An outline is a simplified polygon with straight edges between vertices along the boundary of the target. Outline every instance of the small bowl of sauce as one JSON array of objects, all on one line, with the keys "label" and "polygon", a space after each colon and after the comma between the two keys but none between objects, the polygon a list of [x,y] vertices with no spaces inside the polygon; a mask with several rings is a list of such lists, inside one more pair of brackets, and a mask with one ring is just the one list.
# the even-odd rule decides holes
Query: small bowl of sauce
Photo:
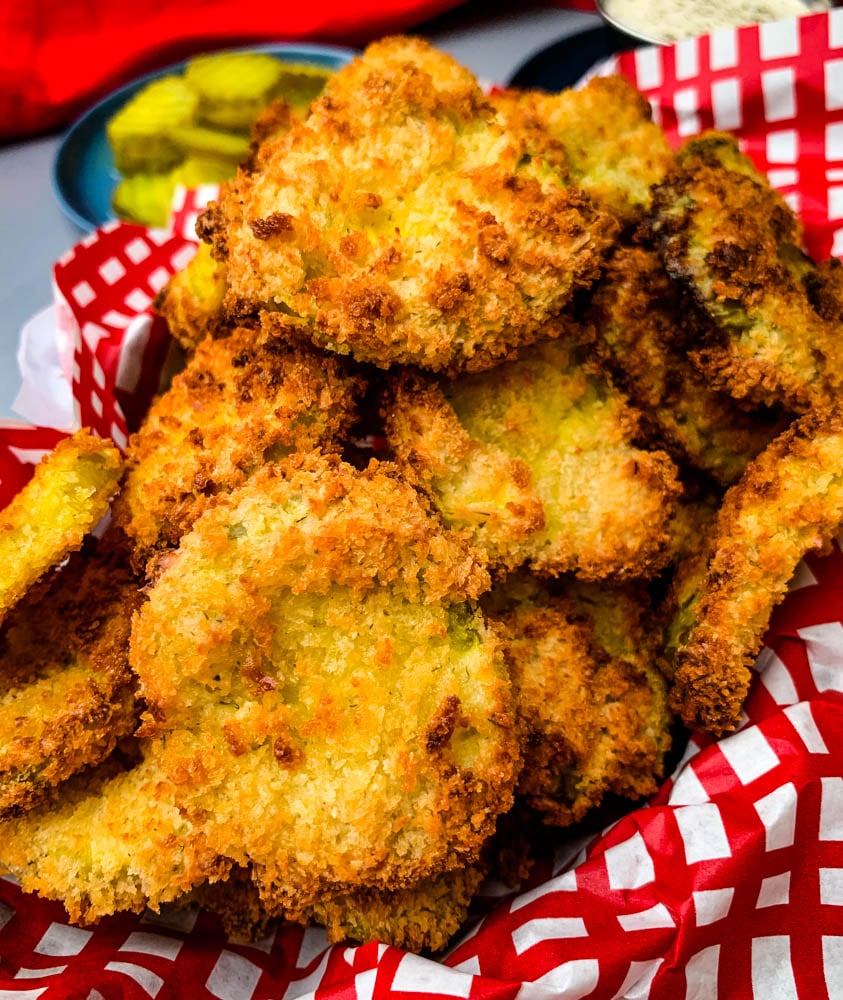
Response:
[{"label": "small bowl of sauce", "polygon": [[836,5],[828,0],[596,0],[596,7],[605,20],[617,29],[643,42],[654,44],[669,44],[684,38],[704,34],[719,28],[735,27],[782,19],[827,10]]}]

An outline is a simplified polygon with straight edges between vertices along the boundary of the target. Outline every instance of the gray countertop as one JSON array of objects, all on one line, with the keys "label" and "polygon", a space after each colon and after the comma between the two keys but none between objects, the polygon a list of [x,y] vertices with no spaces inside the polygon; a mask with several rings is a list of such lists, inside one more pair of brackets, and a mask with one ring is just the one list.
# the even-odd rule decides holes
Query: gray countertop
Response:
[{"label": "gray countertop", "polygon": [[[20,385],[15,356],[20,328],[32,316],[52,303],[51,280],[52,264],[85,234],[63,214],[53,192],[51,177],[52,165],[61,138],[60,134],[0,147],[0,275],[0,358],[6,359],[0,366],[0,420],[15,416],[10,407]],[[498,9],[488,14],[489,6],[473,3],[424,26],[418,31],[471,69],[481,80],[505,82],[529,57],[551,43],[599,23],[597,16],[554,7],[497,5]]]}]

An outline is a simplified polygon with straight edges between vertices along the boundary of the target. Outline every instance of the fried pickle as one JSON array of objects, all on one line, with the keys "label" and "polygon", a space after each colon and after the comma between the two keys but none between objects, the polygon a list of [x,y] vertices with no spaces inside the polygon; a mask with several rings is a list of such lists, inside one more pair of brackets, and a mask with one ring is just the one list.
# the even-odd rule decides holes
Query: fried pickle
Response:
[{"label": "fried pickle", "polygon": [[700,328],[700,341],[688,355],[713,385],[738,398],[766,404],[780,404],[797,413],[814,404],[827,405],[841,387],[842,358],[837,327],[820,316],[813,307],[805,284],[815,267],[801,250],[801,225],[781,196],[740,152],[735,138],[717,133],[708,133],[688,141],[678,155],[678,166],[655,191],[652,227],[660,242],[662,255],[668,272],[688,289],[713,322]]},{"label": "fried pickle", "polygon": [[676,458],[710,474],[720,485],[729,485],[739,477],[748,463],[786,426],[786,419],[767,409],[749,412],[739,407],[730,395],[711,389],[702,375],[686,359],[689,333],[682,330],[685,312],[679,289],[666,273],[656,252],[644,246],[622,246],[614,253],[591,300],[589,315],[598,331],[604,360],[614,380],[651,421]]},{"label": "fried pickle", "polygon": [[802,416],[749,465],[741,479],[727,493],[701,553],[685,562],[675,577],[668,600],[671,616],[666,642],[667,672],[672,678],[671,703],[687,725],[720,735],[736,729],[750,680],[752,660],[759,651],[773,608],[782,598],[800,559],[807,553],[825,551],[843,519],[843,417],[838,410],[827,413],[812,411]]},{"label": "fried pickle", "polygon": [[638,219],[651,206],[651,187],[662,180],[673,163],[673,154],[662,130],[652,119],[652,111],[646,99],[623,76],[593,77],[580,89],[569,89],[553,94],[536,91],[505,90],[491,95],[491,103],[510,127],[526,128],[533,144],[547,160],[562,170],[600,206],[626,226]]},{"label": "fried pickle", "polygon": [[120,740],[134,732],[139,719],[134,677],[128,666],[128,646],[131,616],[139,602],[138,586],[128,568],[124,542],[114,542],[115,531],[83,554],[74,554],[45,591],[27,595],[7,616],[0,639],[0,817],[29,808],[71,775],[106,758]]},{"label": "fried pickle", "polygon": [[300,332],[318,346],[384,367],[401,362],[441,371],[477,370],[491,367],[519,346],[544,336],[545,320],[596,279],[617,225],[543,158],[530,154],[525,134],[501,126],[472,74],[420,39],[392,38],[372,44],[362,56],[334,75],[306,121],[261,147],[260,169],[240,171],[202,218],[200,228],[227,272],[226,308],[234,314],[283,313],[296,318]]},{"label": "fried pickle", "polygon": [[222,307],[227,286],[224,266],[213,259],[210,247],[204,243],[200,243],[196,253],[187,266],[173,275],[155,302],[156,311],[166,320],[170,334],[186,352],[192,353],[206,337],[225,335],[229,325],[224,317]]},{"label": "fried pickle", "polygon": [[655,792],[670,741],[665,681],[657,667],[656,630],[645,598],[628,590],[565,579],[556,594],[522,573],[497,586],[486,603],[506,628],[506,651],[515,690],[516,709],[524,727],[524,765],[516,791],[551,824],[565,827],[581,819],[610,793],[636,800]]},{"label": "fried pickle", "polygon": [[[171,335],[189,355],[208,336],[226,336],[236,324],[226,313],[224,304],[227,287],[225,263],[214,258],[210,245],[200,241],[197,251],[186,267],[172,275],[155,302],[156,311],[166,320]],[[262,147],[269,139],[279,137],[288,131],[294,119],[292,109],[285,101],[279,99],[272,102],[260,113],[252,124],[249,156],[242,169],[249,171],[258,170],[262,163]]]},{"label": "fried pickle", "polygon": [[188,897],[218,915],[227,933],[245,940],[255,940],[265,934],[272,921],[279,918],[306,925],[319,924],[325,928],[330,942],[353,940],[361,942],[378,941],[412,952],[441,951],[465,923],[471,902],[484,876],[484,865],[478,863],[423,880],[416,884],[401,889],[383,890],[366,888],[326,896],[311,906],[270,915],[248,871],[236,870],[225,880],[202,886]]},{"label": "fried pickle", "polygon": [[116,491],[122,470],[122,461],[118,449],[110,442],[96,437],[86,428],[60,442],[38,465],[32,478],[0,514],[0,621],[17,601],[52,567],[58,564],[71,552],[79,549],[85,536],[93,529],[107,511],[109,502]]},{"label": "fried pickle", "polygon": [[430,493],[447,526],[467,531],[495,569],[510,570],[527,563],[541,575],[556,575],[569,570],[586,579],[647,577],[662,568],[669,558],[670,522],[680,490],[674,463],[663,450],[642,450],[634,444],[640,423],[639,415],[587,360],[577,329],[563,337],[531,347],[516,361],[448,383],[431,382],[410,374],[395,380],[383,409],[387,437],[398,458]]},{"label": "fried pickle", "polygon": [[241,327],[221,339],[206,338],[170,387],[152,405],[139,431],[130,438],[127,450],[128,473],[113,515],[133,542],[135,562],[141,569],[156,552],[173,546],[204,510],[213,505],[217,497],[240,486],[262,465],[296,451],[337,448],[356,417],[356,399],[364,392],[365,382],[343,359],[321,356],[309,347],[291,348],[278,338]]},{"label": "fried pickle", "polygon": [[145,757],[135,769],[108,781],[92,795],[75,795],[53,811],[35,810],[0,827],[0,861],[25,887],[62,900],[74,920],[161,903],[227,874],[232,865],[251,866],[264,904],[270,912],[315,906],[327,897],[363,887],[398,890],[475,862],[499,815],[510,806],[520,761],[508,679],[497,635],[470,602],[489,586],[488,576],[465,541],[444,531],[410,486],[383,464],[359,473],[336,458],[311,454],[265,468],[201,516],[165,566],[134,621],[130,660],[147,706],[140,731]]}]

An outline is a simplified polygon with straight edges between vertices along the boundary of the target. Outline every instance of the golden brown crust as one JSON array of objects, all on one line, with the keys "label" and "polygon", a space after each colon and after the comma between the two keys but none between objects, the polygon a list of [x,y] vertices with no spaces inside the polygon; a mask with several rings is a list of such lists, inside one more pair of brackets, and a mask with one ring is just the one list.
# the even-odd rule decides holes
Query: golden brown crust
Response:
[{"label": "golden brown crust", "polygon": [[541,159],[532,157],[520,132],[502,129],[472,75],[419,39],[393,38],[372,44],[359,59],[336,74],[306,120],[262,147],[260,170],[241,173],[224,189],[202,228],[217,257],[225,260],[229,287],[225,306],[234,315],[280,310],[299,319],[301,332],[319,346],[385,367],[397,362],[450,371],[486,369],[543,334],[544,321],[596,278],[616,228],[613,221]]},{"label": "golden brown crust", "polygon": [[44,573],[59,563],[71,552],[79,549],[86,535],[92,530],[107,511],[109,502],[116,491],[122,470],[122,460],[118,449],[110,442],[99,438],[84,428],[60,442],[36,467],[33,477],[0,513],[0,621],[6,613]]},{"label": "golden brown crust", "polygon": [[525,744],[524,763],[517,790],[531,806],[541,812],[546,823],[565,827],[580,820],[610,793],[636,800],[653,793],[662,774],[664,756],[670,744],[665,683],[656,667],[655,632],[643,599],[626,590],[564,580],[561,592],[553,594],[526,577],[516,577],[500,586],[490,599],[506,629],[506,647]]},{"label": "golden brown crust", "polygon": [[279,338],[240,327],[224,338],[204,340],[168,390],[153,403],[139,431],[131,437],[127,451],[128,474],[115,508],[115,518],[133,542],[135,564],[141,569],[155,553],[175,545],[198,517],[224,495],[242,484],[262,465],[299,450],[339,448],[356,416],[356,400],[364,392],[365,380],[340,359],[322,357],[309,347],[291,348]]},{"label": "golden brown crust", "polygon": [[0,637],[0,817],[28,809],[50,794],[51,790],[83,767],[101,763],[121,739],[134,732],[140,711],[135,698],[135,681],[128,665],[128,645],[131,616],[139,601],[137,586],[127,566],[125,545],[106,540],[92,553],[72,556],[44,595],[28,596],[9,614]]},{"label": "golden brown crust", "polygon": [[705,378],[687,361],[686,354],[693,331],[686,326],[687,306],[682,303],[679,288],[669,279],[656,252],[643,246],[620,246],[612,256],[593,297],[589,315],[599,334],[598,345],[604,346],[603,359],[614,379],[655,425],[676,457],[712,475],[721,485],[728,485],[738,478],[749,461],[763,449],[786,424],[771,411],[746,412],[728,395],[710,388]]},{"label": "golden brown crust", "polygon": [[581,346],[588,333],[572,325],[562,337],[525,350],[519,359],[488,373],[467,376],[446,385],[408,375],[395,381],[383,408],[387,437],[398,458],[429,492],[447,525],[465,531],[484,551],[491,566],[508,571],[528,562],[536,572],[552,576],[570,570],[587,579],[644,577],[658,571],[669,559],[670,523],[680,489],[672,460],[662,451],[637,448],[641,417],[583,358]]},{"label": "golden brown crust", "polygon": [[483,877],[484,866],[478,864],[421,880],[417,885],[395,890],[362,888],[349,892],[329,893],[312,906],[296,909],[274,908],[272,899],[262,898],[248,871],[236,870],[225,880],[201,886],[187,897],[218,915],[227,933],[243,940],[257,940],[266,933],[272,921],[280,918],[302,924],[319,924],[325,928],[329,942],[357,941],[362,942],[379,941],[413,953],[442,950],[465,922],[471,901]]},{"label": "golden brown crust", "polygon": [[[295,912],[362,887],[398,891],[476,861],[500,814],[510,807],[520,762],[510,689],[498,636],[469,601],[489,587],[489,577],[466,542],[442,530],[418,493],[385,464],[359,473],[336,458],[313,453],[265,468],[203,515],[168,560],[134,621],[129,654],[146,704],[142,728],[143,762],[99,786],[93,796],[80,790],[51,811],[36,810],[5,824],[0,837],[0,862],[29,888],[63,900],[74,919],[169,901],[203,882],[223,879],[234,865],[251,866],[262,897],[275,908]],[[79,841],[91,844],[80,858]]]},{"label": "golden brown crust", "polygon": [[192,259],[184,268],[173,275],[154,302],[155,308],[167,323],[170,334],[185,352],[190,355],[204,339],[211,336],[224,336],[232,325],[226,316],[223,307],[223,300],[227,286],[224,264],[213,259],[208,244],[201,243]]},{"label": "golden brown crust", "polygon": [[664,262],[671,276],[685,284],[714,322],[689,356],[713,384],[737,397],[763,403],[779,403],[798,413],[813,405],[827,405],[841,387],[841,360],[838,331],[815,311],[805,288],[805,278],[814,267],[801,251],[801,226],[783,199],[740,153],[735,139],[718,133],[707,133],[688,142],[680,153],[677,167],[655,191],[653,228],[660,238]]},{"label": "golden brown crust", "polygon": [[827,412],[811,411],[773,441],[748,467],[742,478],[726,494],[705,552],[678,576],[671,599],[675,614],[668,633],[668,654],[673,677],[672,704],[688,725],[720,735],[734,729],[739,723],[741,707],[749,686],[751,662],[760,648],[774,606],[784,597],[789,581],[800,559],[807,553],[824,551],[843,519],[843,418],[838,411]]},{"label": "golden brown crust", "polygon": [[491,103],[509,125],[526,130],[532,147],[564,172],[602,208],[611,213],[624,225],[634,222],[651,206],[651,187],[662,180],[673,162],[673,156],[662,129],[653,122],[650,104],[627,80],[619,76],[593,78],[582,87],[551,94],[534,91],[505,91],[491,95]]}]

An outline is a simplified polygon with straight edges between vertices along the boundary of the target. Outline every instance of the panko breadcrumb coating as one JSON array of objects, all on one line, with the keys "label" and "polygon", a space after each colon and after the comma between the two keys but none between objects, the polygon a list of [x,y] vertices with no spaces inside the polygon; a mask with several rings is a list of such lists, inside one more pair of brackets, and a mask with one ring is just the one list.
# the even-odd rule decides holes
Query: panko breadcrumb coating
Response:
[{"label": "panko breadcrumb coating", "polygon": [[814,310],[806,286],[815,267],[801,250],[801,225],[784,200],[741,152],[734,137],[719,133],[706,133],[687,142],[678,155],[678,166],[655,191],[652,226],[660,241],[663,259],[670,275],[685,285],[714,323],[700,330],[700,341],[688,354],[711,383],[740,399],[769,404],[779,403],[797,413],[814,405],[829,405],[843,384],[839,329]]},{"label": "panko breadcrumb coating", "polygon": [[277,337],[240,327],[224,339],[206,338],[170,387],[152,405],[139,431],[131,437],[127,451],[128,474],[115,508],[115,518],[131,538],[137,567],[143,567],[155,552],[173,546],[204,510],[213,505],[217,497],[238,487],[266,462],[280,459],[293,452],[318,448],[339,449],[356,417],[356,401],[365,389],[365,380],[342,359],[322,356],[309,347],[291,348]]},{"label": "panko breadcrumb coating", "polygon": [[488,576],[465,541],[443,530],[414,490],[383,464],[358,472],[336,458],[313,454],[265,468],[199,518],[160,574],[134,622],[130,660],[147,707],[140,730],[144,759],[135,769],[104,782],[90,795],[74,794],[52,811],[35,810],[0,827],[0,861],[25,887],[63,901],[74,920],[162,903],[226,875],[233,865],[250,866],[269,912],[294,911],[363,887],[395,891],[475,862],[501,813],[509,808],[521,759],[500,640],[471,601],[490,586]]},{"label": "panko breadcrumb coating", "polygon": [[740,476],[749,461],[761,451],[786,424],[784,419],[771,410],[743,411],[728,394],[714,390],[685,357],[692,332],[683,327],[687,307],[682,301],[680,290],[667,275],[656,252],[645,246],[620,246],[613,255],[591,301],[589,315],[597,330],[607,368],[616,382],[648,418],[678,459],[710,474],[719,484],[728,486]]},{"label": "panko breadcrumb coating", "polygon": [[509,126],[528,130],[533,144],[552,163],[568,173],[571,180],[624,225],[634,222],[651,206],[651,187],[662,180],[673,163],[673,154],[662,130],[652,119],[652,111],[646,99],[623,76],[593,77],[582,87],[551,94],[538,91],[505,90],[492,94],[490,101]]},{"label": "panko breadcrumb coating", "polygon": [[52,567],[57,565],[71,552],[79,549],[85,537],[97,524],[107,511],[109,502],[116,491],[123,466],[119,451],[111,442],[96,437],[88,429],[82,429],[59,443],[37,466],[33,477],[0,513],[0,620],[39,578]]},{"label": "panko breadcrumb coating", "polygon": [[701,554],[687,562],[676,575],[669,600],[673,613],[667,636],[668,673],[672,675],[671,703],[687,725],[721,735],[734,729],[739,723],[742,704],[749,686],[751,664],[760,647],[774,607],[782,598],[800,559],[807,553],[825,551],[843,519],[843,417],[838,410],[827,413],[813,411],[800,418],[751,463],[740,480],[727,493]]},{"label": "panko breadcrumb coating", "polygon": [[281,917],[289,921],[305,924],[318,924],[325,927],[329,942],[355,941],[364,942],[376,940],[411,952],[438,951],[445,947],[465,922],[470,904],[484,876],[484,864],[478,863],[426,879],[411,887],[393,890],[361,889],[326,896],[312,906],[270,915],[249,872],[235,869],[226,880],[203,885],[188,897],[219,916],[227,933],[243,940],[257,940],[267,932],[272,921]]},{"label": "panko breadcrumb coating", "polygon": [[428,491],[447,526],[467,531],[494,567],[508,571],[526,563],[543,576],[573,571],[585,579],[646,577],[662,568],[669,558],[670,523],[680,489],[675,465],[663,450],[648,451],[635,445],[641,417],[587,360],[576,329],[563,337],[527,348],[518,359],[489,372],[464,376],[448,384],[409,375],[394,380],[383,407],[387,438],[396,455]]},{"label": "panko breadcrumb coating", "polygon": [[487,603],[506,629],[506,649],[515,691],[516,707],[524,728],[525,758],[517,792],[551,824],[565,826],[580,820],[610,793],[637,800],[654,792],[663,773],[663,758],[670,745],[666,685],[656,665],[655,631],[646,599],[630,590],[566,580],[555,594],[520,573],[496,587]]},{"label": "panko breadcrumb coating", "polygon": [[196,253],[187,266],[173,275],[155,302],[156,311],[166,320],[170,334],[184,350],[190,353],[208,336],[217,336],[228,331],[222,308],[227,285],[224,265],[214,259],[208,244],[200,243]]},{"label": "panko breadcrumb coating", "polygon": [[259,170],[241,170],[200,220],[200,230],[227,268],[226,308],[233,313],[280,312],[297,318],[301,332],[317,345],[383,367],[402,362],[449,372],[487,368],[543,335],[546,319],[596,278],[617,226],[541,156],[533,156],[522,131],[502,127],[471,73],[421,39],[391,38],[371,44],[362,56],[336,74],[306,120],[261,147]]},{"label": "panko breadcrumb coating", "polygon": [[0,817],[27,809],[48,795],[54,787],[84,767],[100,763],[137,725],[140,711],[135,698],[135,679],[128,665],[128,646],[131,617],[140,600],[137,585],[129,570],[124,542],[114,542],[114,531],[90,551],[72,555],[44,593],[30,592],[9,614],[0,633]]}]

